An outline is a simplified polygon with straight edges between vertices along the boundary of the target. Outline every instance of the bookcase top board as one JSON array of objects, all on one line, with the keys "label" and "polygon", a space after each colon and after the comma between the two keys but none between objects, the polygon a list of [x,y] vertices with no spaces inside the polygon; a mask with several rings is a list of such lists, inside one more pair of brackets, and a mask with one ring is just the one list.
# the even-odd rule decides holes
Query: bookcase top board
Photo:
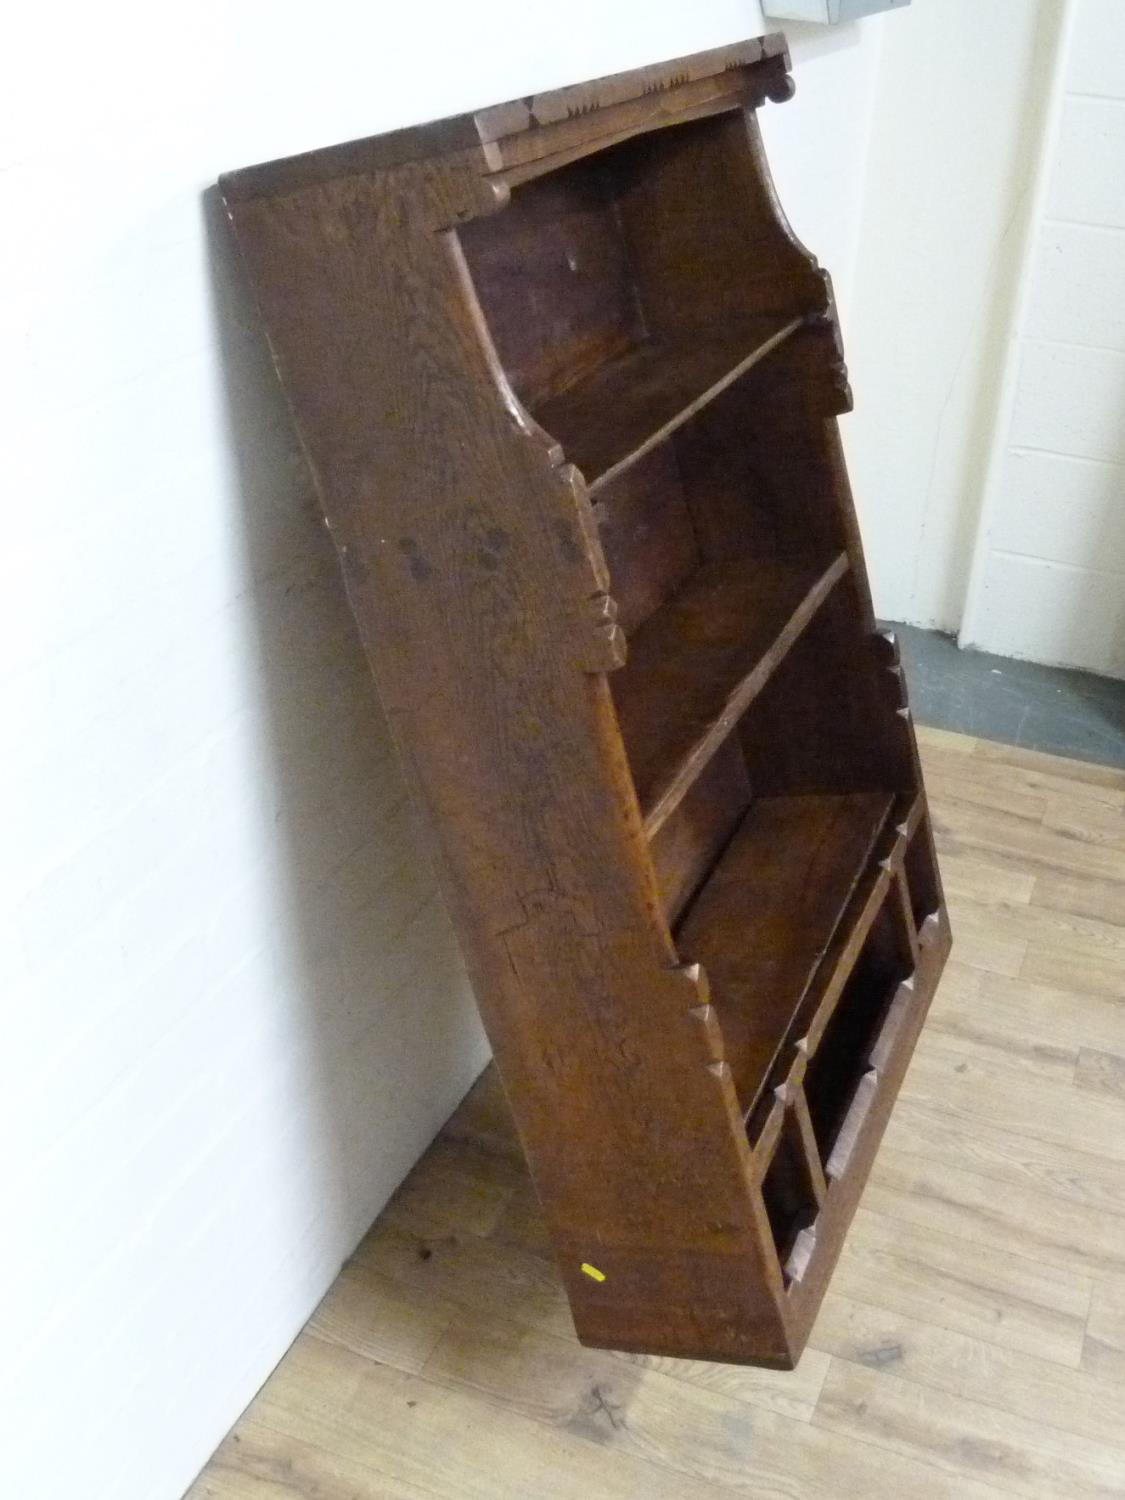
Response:
[{"label": "bookcase top board", "polygon": [[237,170],[219,179],[227,203],[281,194],[322,181],[444,157],[475,153],[483,173],[507,172],[549,161],[551,166],[635,134],[726,110],[790,98],[794,89],[786,40],[782,33],[773,33],[670,62],[658,63],[429,122]]}]

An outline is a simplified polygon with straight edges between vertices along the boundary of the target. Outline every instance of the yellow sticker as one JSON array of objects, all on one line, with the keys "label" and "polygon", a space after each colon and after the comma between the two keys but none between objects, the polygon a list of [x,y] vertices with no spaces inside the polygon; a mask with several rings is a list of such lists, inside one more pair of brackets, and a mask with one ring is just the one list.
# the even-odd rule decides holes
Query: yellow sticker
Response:
[{"label": "yellow sticker", "polygon": [[605,1274],[597,1268],[588,1263],[582,1263],[581,1270],[585,1275],[598,1282],[604,1282],[606,1278]]}]

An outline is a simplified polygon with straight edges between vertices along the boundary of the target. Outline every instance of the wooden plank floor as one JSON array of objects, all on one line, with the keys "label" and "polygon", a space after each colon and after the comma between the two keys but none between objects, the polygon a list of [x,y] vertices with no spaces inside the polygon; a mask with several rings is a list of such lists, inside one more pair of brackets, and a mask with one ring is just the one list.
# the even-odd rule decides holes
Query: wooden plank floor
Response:
[{"label": "wooden plank floor", "polygon": [[585,1350],[577,1344],[496,1082],[487,1073],[364,1241],[302,1335],[196,1483],[190,1500],[674,1500],[743,1494],[805,1500],[869,1497],[975,1500],[1010,1495],[1078,1500],[1125,1496],[1125,774],[938,732],[920,733],[955,933],[954,952],[809,1348],[796,1373],[784,1374]]}]

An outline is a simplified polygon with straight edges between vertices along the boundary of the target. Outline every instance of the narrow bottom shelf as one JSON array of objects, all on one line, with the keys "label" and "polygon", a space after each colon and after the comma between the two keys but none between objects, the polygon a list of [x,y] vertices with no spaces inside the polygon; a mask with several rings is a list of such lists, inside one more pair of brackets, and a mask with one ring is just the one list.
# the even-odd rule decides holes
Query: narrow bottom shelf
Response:
[{"label": "narrow bottom shelf", "polygon": [[676,940],[682,961],[702,963],[710,979],[712,1000],[722,1027],[727,1058],[743,1108],[749,1110],[770,1073],[793,1018],[830,943],[854,889],[867,868],[894,801],[888,793],[763,797],[754,802],[679,926]]},{"label": "narrow bottom shelf", "polygon": [[931,916],[919,938],[917,964],[907,981],[897,986],[877,1028],[863,1049],[861,1074],[825,1168],[825,1189],[814,1218],[797,1230],[785,1261],[784,1273],[789,1294],[786,1319],[791,1347],[800,1350],[806,1341],[867,1178],[950,949],[951,937],[946,915],[943,909]]}]

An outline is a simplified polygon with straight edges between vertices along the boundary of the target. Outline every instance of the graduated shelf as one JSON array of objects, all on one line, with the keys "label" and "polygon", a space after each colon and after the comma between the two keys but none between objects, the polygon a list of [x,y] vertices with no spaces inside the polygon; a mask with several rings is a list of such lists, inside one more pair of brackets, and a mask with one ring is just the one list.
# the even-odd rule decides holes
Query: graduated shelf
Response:
[{"label": "graduated shelf", "polygon": [[685,335],[681,339],[649,338],[610,359],[592,374],[532,407],[535,420],[560,443],[567,459],[583,472],[591,494],[658,444],[805,323],[804,318],[773,315],[740,321],[734,328],[715,333]]},{"label": "graduated shelf", "polygon": [[869,867],[895,800],[889,793],[861,793],[760,798],[751,804],[736,832],[680,924],[675,938],[682,962],[700,962],[709,976],[712,1000],[721,1023],[726,1055],[743,1108],[748,1111],[770,1074],[794,1018],[841,921],[855,888]]},{"label": "graduated shelf", "polygon": [[611,679],[618,718],[646,828],[650,837],[660,828],[847,569],[847,556],[840,552],[826,567],[823,560],[764,561],[742,557],[700,568],[680,591],[630,636],[627,663]]}]

